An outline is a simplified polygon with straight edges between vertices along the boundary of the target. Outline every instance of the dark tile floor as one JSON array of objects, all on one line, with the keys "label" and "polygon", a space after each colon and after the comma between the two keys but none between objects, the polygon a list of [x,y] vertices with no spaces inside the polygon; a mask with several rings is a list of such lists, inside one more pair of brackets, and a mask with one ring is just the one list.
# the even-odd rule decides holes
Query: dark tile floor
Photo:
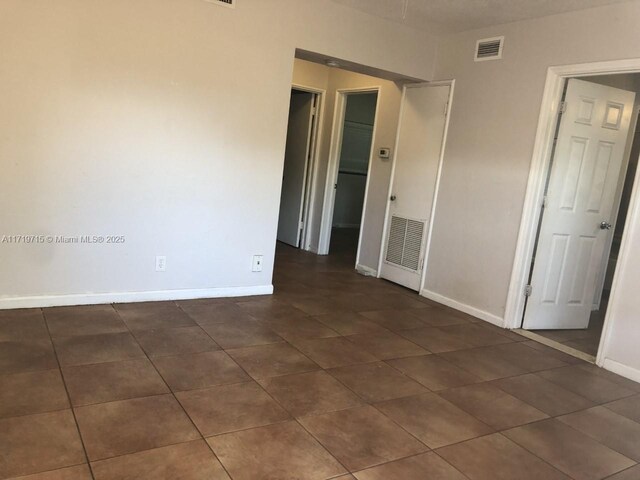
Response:
[{"label": "dark tile floor", "polygon": [[638,479],[640,474],[640,386],[544,346],[430,302],[393,284],[354,274],[352,253],[346,250],[322,258],[279,245],[275,277],[276,293],[271,297],[202,300],[125,305],[60,308],[0,312],[0,479],[61,480],[194,480],[329,479],[386,480]]}]

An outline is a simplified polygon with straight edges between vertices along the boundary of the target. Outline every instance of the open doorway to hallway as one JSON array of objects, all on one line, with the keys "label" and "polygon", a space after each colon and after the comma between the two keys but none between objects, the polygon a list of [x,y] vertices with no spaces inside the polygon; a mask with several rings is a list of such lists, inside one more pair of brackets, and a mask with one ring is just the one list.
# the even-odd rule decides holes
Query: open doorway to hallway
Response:
[{"label": "open doorway to hallway", "polygon": [[548,169],[543,206],[539,221],[536,243],[529,276],[528,296],[522,323],[524,329],[534,332],[552,345],[592,361],[597,355],[624,229],[640,153],[640,138],[638,120],[640,101],[640,74],[619,74],[567,79],[565,86],[561,111],[557,124],[551,163]]},{"label": "open doorway to hallway", "polygon": [[344,116],[341,125],[341,136],[337,180],[335,184],[335,196],[331,226],[329,253],[351,258],[355,264],[360,237],[370,160],[372,148],[378,98],[378,91],[352,92],[344,92],[345,100]]},{"label": "open doorway to hallway", "polygon": [[315,158],[315,147],[317,143],[319,119],[319,107],[322,93],[293,88],[291,94],[284,165],[280,207],[277,235],[277,240],[299,249],[305,242],[309,214],[310,184]]},{"label": "open doorway to hallway", "polygon": [[306,52],[296,52],[293,71],[279,220],[277,241],[319,255],[339,254],[345,251],[355,269],[376,276],[381,246],[388,187],[392,166],[391,154],[396,136],[403,86],[409,79],[387,72],[383,72],[347,62],[327,65],[326,57]]}]

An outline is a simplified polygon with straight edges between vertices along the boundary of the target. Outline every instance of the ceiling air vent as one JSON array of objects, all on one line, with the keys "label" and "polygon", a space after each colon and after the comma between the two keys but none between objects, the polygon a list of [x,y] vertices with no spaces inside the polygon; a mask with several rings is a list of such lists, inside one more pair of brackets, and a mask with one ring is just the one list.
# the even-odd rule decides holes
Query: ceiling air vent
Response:
[{"label": "ceiling air vent", "polygon": [[211,3],[227,7],[234,8],[235,8],[235,6],[236,0],[204,0],[208,3]]},{"label": "ceiling air vent", "polygon": [[477,61],[496,60],[502,58],[502,53],[504,41],[504,37],[503,36],[497,37],[478,40],[476,44],[475,56],[474,60]]}]

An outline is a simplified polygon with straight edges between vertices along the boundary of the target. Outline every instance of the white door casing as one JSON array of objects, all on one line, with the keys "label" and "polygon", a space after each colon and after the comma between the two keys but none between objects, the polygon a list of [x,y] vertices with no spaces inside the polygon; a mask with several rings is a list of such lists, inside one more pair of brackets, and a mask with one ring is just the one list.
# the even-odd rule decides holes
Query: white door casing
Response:
[{"label": "white door casing", "polygon": [[404,88],[391,181],[390,195],[385,226],[385,238],[381,261],[380,276],[416,291],[420,290],[426,243],[434,200],[447,120],[447,108],[450,96],[451,84],[423,85],[409,85]]},{"label": "white door casing", "polygon": [[622,169],[630,121],[635,97],[634,93],[581,80],[569,79],[567,88],[564,111],[561,117],[555,154],[552,162],[531,282],[531,295],[527,302],[523,325],[524,329],[576,329],[587,328],[597,284],[597,272],[614,231],[600,228],[602,223],[613,225],[616,193]]},{"label": "white door casing", "polygon": [[301,223],[303,218],[307,171],[311,144],[312,124],[312,117],[314,113],[314,94],[305,92],[292,94],[291,99],[286,145],[277,236],[277,240],[296,247],[300,247]]}]

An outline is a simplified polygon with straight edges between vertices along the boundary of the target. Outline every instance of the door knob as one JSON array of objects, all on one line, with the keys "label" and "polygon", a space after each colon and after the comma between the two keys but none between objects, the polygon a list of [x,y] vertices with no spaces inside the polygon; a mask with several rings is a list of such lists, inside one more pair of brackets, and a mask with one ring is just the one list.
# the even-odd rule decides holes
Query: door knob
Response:
[{"label": "door knob", "polygon": [[613,226],[609,223],[605,221],[602,221],[600,225],[600,229],[603,230],[610,230],[612,227]]},{"label": "door knob", "polygon": [[395,201],[397,197],[396,195],[391,195],[390,197],[390,201]]}]

